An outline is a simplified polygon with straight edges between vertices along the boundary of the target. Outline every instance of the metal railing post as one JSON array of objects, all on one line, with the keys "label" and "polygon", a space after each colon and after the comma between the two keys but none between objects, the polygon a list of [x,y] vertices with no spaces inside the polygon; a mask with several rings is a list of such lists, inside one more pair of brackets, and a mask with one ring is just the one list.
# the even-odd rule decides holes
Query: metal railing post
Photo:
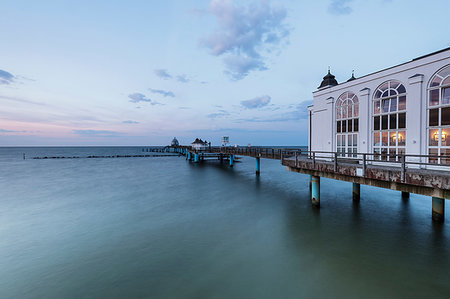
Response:
[{"label": "metal railing post", "polygon": [[366,155],[364,152],[363,157],[363,177],[366,177]]},{"label": "metal railing post", "polygon": [[312,153],[313,159],[312,164],[312,168],[315,169],[315,152]]},{"label": "metal railing post", "polygon": [[402,155],[401,158],[401,181],[404,182],[405,182],[405,181],[406,173],[405,175],[406,169],[406,162],[405,155]]},{"label": "metal railing post", "polygon": [[337,154],[335,151],[334,156],[334,172],[337,172]]}]

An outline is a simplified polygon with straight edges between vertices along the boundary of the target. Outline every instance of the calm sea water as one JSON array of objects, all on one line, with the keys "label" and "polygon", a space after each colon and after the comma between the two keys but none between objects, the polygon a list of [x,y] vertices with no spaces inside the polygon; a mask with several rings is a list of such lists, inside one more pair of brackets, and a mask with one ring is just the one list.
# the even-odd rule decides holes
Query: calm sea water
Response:
[{"label": "calm sea water", "polygon": [[213,162],[194,165],[179,157],[53,160],[22,160],[22,153],[32,156],[142,154],[141,148],[0,148],[0,298],[450,298],[450,216],[442,226],[431,223],[431,198],[412,194],[409,201],[402,201],[400,193],[361,185],[361,201],[358,206],[352,203],[351,184],[327,179],[321,181],[321,210],[312,209],[309,198],[308,176],[286,171],[278,161],[262,160],[260,177],[255,177],[255,159],[244,158],[232,168]]}]

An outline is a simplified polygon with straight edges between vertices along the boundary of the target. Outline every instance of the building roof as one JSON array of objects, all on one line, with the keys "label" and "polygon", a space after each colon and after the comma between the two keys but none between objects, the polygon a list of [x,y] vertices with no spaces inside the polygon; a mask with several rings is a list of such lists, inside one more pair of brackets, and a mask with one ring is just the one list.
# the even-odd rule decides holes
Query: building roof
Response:
[{"label": "building roof", "polygon": [[352,72],[352,74],[351,78],[346,81],[347,82],[348,82],[352,81],[356,79],[354,76],[354,72]]},{"label": "building roof", "polygon": [[201,139],[196,138],[194,142],[191,143],[194,144],[198,144],[205,145],[209,143],[205,140],[204,142],[202,139]]},{"label": "building roof", "polygon": [[[354,76],[345,82],[337,83],[337,80],[335,85],[328,85],[328,87],[334,86],[346,83],[355,80],[361,79],[372,75],[378,73],[391,69],[410,63],[416,61],[435,55],[440,53],[445,52],[450,50],[450,47],[443,49],[421,56],[413,59],[409,61],[380,70],[376,71],[360,77],[356,78],[354,78]],[[322,87],[327,87],[327,85],[323,86],[325,79],[328,75],[329,74],[327,74],[318,89],[322,89]],[[317,92],[319,91],[315,91],[313,93]],[[332,74],[333,78],[335,77]]]},{"label": "building roof", "polygon": [[330,71],[329,69],[327,75],[323,77],[323,80],[318,88],[319,89],[331,86],[335,86],[339,84],[338,83],[335,78],[335,76],[330,73]]}]

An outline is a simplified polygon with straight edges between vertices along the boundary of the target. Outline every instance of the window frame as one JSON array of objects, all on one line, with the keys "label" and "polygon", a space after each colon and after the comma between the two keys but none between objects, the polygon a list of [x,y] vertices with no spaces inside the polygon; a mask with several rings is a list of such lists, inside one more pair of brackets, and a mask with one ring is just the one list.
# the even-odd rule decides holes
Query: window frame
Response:
[{"label": "window frame", "polygon": [[[429,81],[427,88],[427,116],[426,137],[427,155],[437,155],[437,158],[429,158],[429,163],[438,164],[450,164],[450,158],[441,158],[442,154],[450,155],[450,123],[444,125],[442,122],[443,118],[442,115],[443,109],[450,109],[450,99],[447,103],[443,103],[444,95],[444,90],[447,90],[450,94],[450,65],[446,65],[433,74]],[[437,109],[437,125],[430,125],[431,121],[430,117],[432,112],[435,113]],[[432,137],[430,132],[434,131],[433,136],[438,136],[437,137],[437,145],[431,144]],[[431,94],[437,92],[438,103],[431,105],[432,98],[436,98]],[[445,141],[446,145],[441,144]]]},{"label": "window frame", "polygon": [[[335,133],[336,142],[335,149],[340,157],[356,158],[357,157],[359,133],[359,100],[355,93],[350,91],[346,91],[339,96],[336,102],[335,113],[336,128]],[[337,142],[339,141],[345,139],[345,142]],[[351,145],[349,145],[349,140],[352,140]],[[355,131],[355,123],[357,128]]]},{"label": "window frame", "polygon": [[[379,156],[374,158],[385,161],[398,161],[398,155],[406,153],[407,124],[406,122],[407,116],[407,91],[404,84],[397,80],[392,79],[381,83],[375,90],[372,101],[371,134],[371,147],[374,154],[379,153],[389,155],[384,157]],[[395,127],[390,121],[395,120]],[[405,124],[400,128],[401,122]],[[378,125],[374,122],[378,119]],[[382,142],[386,139],[386,143]]]}]

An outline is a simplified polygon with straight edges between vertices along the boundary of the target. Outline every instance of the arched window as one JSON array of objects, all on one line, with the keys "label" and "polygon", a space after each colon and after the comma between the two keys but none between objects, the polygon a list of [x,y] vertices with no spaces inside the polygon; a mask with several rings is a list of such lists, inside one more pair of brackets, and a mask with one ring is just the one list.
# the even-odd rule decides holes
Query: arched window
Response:
[{"label": "arched window", "polygon": [[359,119],[359,104],[357,96],[351,92],[344,92],[338,99],[336,103],[336,116],[337,126],[336,124],[337,132],[336,139],[337,151],[339,156],[356,157],[358,141]]},{"label": "arched window", "polygon": [[[450,65],[448,65],[435,74],[430,81],[428,92],[428,149],[429,155],[442,156],[450,156],[450,74]],[[450,164],[450,158],[430,158],[430,163]]]},{"label": "arched window", "polygon": [[391,80],[382,84],[376,89],[373,102],[374,106],[373,115],[373,149],[375,154],[382,154],[382,156],[375,156],[376,159],[396,161],[397,155],[405,153],[406,137],[406,90],[403,84],[395,80]]}]

